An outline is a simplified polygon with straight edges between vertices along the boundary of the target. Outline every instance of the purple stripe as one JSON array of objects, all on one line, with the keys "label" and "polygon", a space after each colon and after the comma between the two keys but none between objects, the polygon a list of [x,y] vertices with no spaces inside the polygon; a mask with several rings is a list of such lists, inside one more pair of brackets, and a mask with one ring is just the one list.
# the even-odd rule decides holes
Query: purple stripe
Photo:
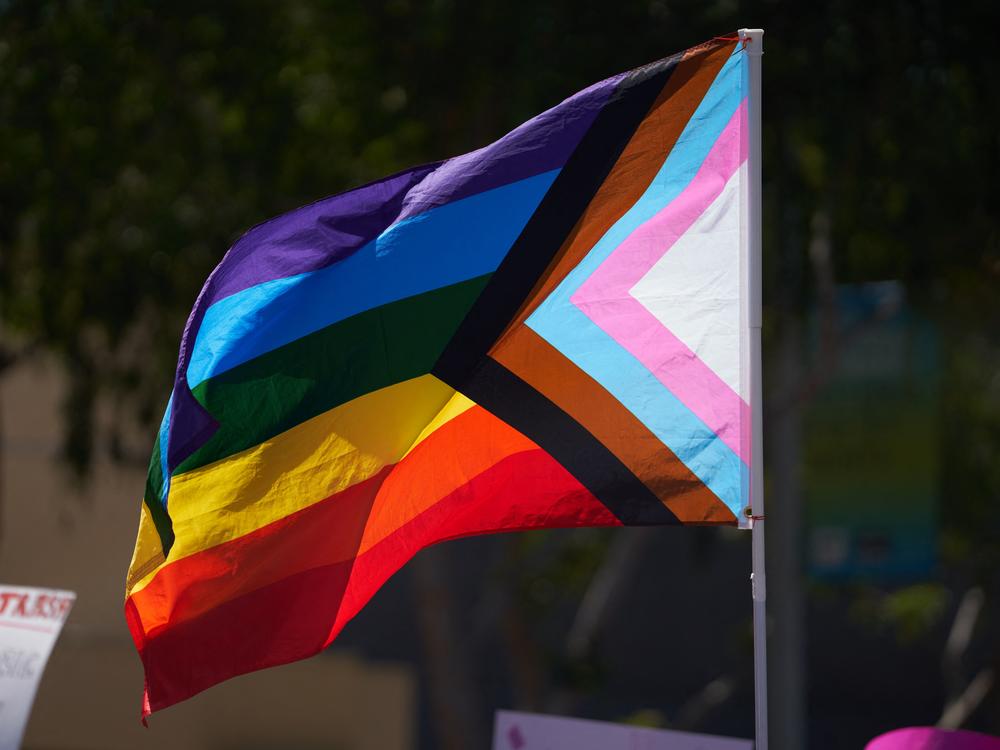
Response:
[{"label": "purple stripe", "polygon": [[216,301],[257,284],[323,268],[344,259],[384,232],[389,226],[423,211],[563,166],[625,74],[620,74],[587,88],[527,122],[487,147],[440,163],[417,167],[292,211],[253,227],[236,242],[207,280],[188,319],[181,342],[170,417],[165,477],[214,433],[218,424],[193,397],[185,377],[194,343],[206,310]]},{"label": "purple stripe", "polygon": [[400,221],[439,205],[564,166],[614,89],[625,75],[621,74],[589,87],[523,124],[489,146],[448,160],[430,174],[407,195]]},{"label": "purple stripe", "polygon": [[262,223],[245,233],[232,247],[208,281],[212,291],[206,300],[207,305],[262,282],[323,268],[342,259],[375,238],[392,224],[444,204],[564,166],[571,154],[622,76],[618,75],[584,90],[523,124],[487,147],[441,162],[417,167],[337,195],[331,196]]},{"label": "purple stripe", "polygon": [[204,302],[208,305],[259,283],[323,268],[343,259],[375,238],[398,218],[408,192],[439,167],[440,163],[416,167],[352,190],[317,201],[264,222],[247,231],[233,246],[210,276],[204,287],[210,292]]}]

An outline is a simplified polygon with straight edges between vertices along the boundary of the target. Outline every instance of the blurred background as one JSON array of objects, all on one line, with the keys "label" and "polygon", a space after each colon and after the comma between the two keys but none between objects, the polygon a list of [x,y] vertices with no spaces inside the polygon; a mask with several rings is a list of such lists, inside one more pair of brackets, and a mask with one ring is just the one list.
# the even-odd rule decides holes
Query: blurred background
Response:
[{"label": "blurred background", "polygon": [[753,733],[749,534],[713,529],[575,530],[465,540],[428,549],[389,583],[325,654],[310,660],[231,681],[138,725],[143,676],[122,616],[122,594],[154,431],[169,393],[183,323],[206,276],[243,230],[275,214],[394,171],[477,148],[594,81],[745,26],[764,26],[765,359],[772,745],[776,750],[858,748],[875,735],[900,726],[936,724],[1000,734],[1000,106],[995,3],[934,0],[805,3],[725,0],[337,2],[64,2],[3,0],[0,4],[0,581],[75,589],[79,600],[49,664],[25,741],[26,748],[486,748],[494,709],[512,708],[748,737]]}]

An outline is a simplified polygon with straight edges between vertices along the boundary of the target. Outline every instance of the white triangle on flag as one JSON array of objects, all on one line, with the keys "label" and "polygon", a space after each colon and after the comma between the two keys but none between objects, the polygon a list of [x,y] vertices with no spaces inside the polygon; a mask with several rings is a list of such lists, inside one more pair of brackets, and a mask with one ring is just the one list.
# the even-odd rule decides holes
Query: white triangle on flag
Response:
[{"label": "white triangle on flag", "polygon": [[748,397],[740,383],[740,187],[747,166],[745,162],[729,180],[719,195],[692,225],[630,290],[630,294],[746,402]]}]

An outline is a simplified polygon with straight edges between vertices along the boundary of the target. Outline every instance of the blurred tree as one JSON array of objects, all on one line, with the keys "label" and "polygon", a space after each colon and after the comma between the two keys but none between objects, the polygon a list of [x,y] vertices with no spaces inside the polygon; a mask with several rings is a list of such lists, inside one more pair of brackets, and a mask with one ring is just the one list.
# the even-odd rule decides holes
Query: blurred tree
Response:
[{"label": "blurred tree", "polygon": [[[86,468],[93,436],[92,403],[99,390],[138,398],[138,415],[148,423],[159,414],[174,365],[180,330],[202,281],[238,232],[273,214],[382,173],[414,158],[423,127],[395,112],[405,104],[405,92],[381,74],[375,17],[347,8],[322,13],[303,3],[202,5],[126,3],[21,3],[7,4],[0,19],[0,139],[0,241],[3,245],[0,314],[9,330],[62,355],[72,384],[67,404],[67,455],[76,469]],[[337,28],[335,44],[325,33]]]}]

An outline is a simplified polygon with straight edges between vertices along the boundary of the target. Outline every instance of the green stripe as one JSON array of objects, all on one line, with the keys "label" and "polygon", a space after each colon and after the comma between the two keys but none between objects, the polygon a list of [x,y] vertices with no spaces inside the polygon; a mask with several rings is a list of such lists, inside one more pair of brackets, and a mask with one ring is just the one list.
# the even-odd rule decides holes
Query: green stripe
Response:
[{"label": "green stripe", "polygon": [[146,488],[146,497],[152,499],[158,499],[162,498],[163,482],[163,477],[161,461],[161,449],[159,431],[153,446],[147,477]]},{"label": "green stripe", "polygon": [[195,396],[221,425],[214,436],[175,470],[175,475],[219,460],[256,445],[283,432],[308,419],[369,392],[428,373],[490,277],[485,275],[363,312],[269,352],[202,383],[193,390]]},{"label": "green stripe", "polygon": [[164,556],[168,554],[174,540],[174,534],[172,528],[172,523],[160,499],[162,492],[163,479],[160,461],[160,454],[159,436],[157,436],[154,445],[145,487],[144,500],[159,537]]}]

